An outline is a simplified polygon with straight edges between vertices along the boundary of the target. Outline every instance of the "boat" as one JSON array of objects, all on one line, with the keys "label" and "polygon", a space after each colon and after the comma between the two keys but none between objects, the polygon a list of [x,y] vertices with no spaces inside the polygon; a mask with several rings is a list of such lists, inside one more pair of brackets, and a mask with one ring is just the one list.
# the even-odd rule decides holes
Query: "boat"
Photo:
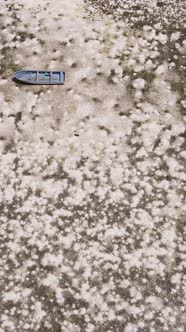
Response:
[{"label": "boat", "polygon": [[65,72],[63,71],[46,71],[40,70],[42,71],[36,70],[21,70],[15,72],[12,79],[16,82],[22,84],[41,85],[63,85],[65,81]]}]

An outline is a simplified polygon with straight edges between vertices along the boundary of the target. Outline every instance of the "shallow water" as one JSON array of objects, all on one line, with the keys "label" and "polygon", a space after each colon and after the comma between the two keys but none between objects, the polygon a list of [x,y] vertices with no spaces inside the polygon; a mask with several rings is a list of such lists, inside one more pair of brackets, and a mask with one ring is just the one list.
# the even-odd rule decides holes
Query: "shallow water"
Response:
[{"label": "shallow water", "polygon": [[[51,331],[93,332],[125,331],[184,331],[185,320],[184,311],[185,304],[184,263],[184,228],[185,206],[184,202],[185,160],[185,119],[184,78],[185,44],[182,24],[165,28],[165,21],[149,25],[142,15],[143,25],[135,25],[133,20],[118,20],[89,7],[81,1],[18,1],[0,1],[1,47],[0,63],[1,83],[0,96],[0,187],[1,241],[1,281],[2,299],[0,332]],[[65,86],[43,87],[16,86],[11,80],[13,72],[20,69],[66,70]]]}]

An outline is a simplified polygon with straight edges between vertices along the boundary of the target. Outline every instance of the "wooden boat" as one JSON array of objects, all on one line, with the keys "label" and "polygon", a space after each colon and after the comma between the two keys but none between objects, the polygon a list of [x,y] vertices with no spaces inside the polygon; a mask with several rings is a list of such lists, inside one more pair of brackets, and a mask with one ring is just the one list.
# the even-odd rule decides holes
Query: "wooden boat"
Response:
[{"label": "wooden boat", "polygon": [[47,85],[60,85],[64,84],[65,80],[65,72],[63,71],[47,71],[27,70],[22,70],[14,73],[13,77],[13,81],[14,81],[21,84],[42,85],[44,84]]}]

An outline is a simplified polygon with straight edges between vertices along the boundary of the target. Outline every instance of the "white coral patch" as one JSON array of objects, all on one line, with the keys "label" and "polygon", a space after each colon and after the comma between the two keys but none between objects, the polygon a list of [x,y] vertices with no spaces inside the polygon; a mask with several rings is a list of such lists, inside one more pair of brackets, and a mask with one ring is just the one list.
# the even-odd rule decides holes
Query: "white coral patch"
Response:
[{"label": "white coral patch", "polygon": [[49,273],[46,278],[45,277],[42,281],[42,285],[43,285],[50,288],[55,290],[59,283],[59,281],[58,277],[57,277],[54,275],[50,273]]},{"label": "white coral patch", "polygon": [[4,302],[8,302],[10,301],[14,303],[17,303],[20,299],[20,294],[16,292],[12,291],[8,291],[10,292],[5,292],[3,295],[3,300]]},{"label": "white coral patch", "polygon": [[140,90],[144,88],[145,84],[145,80],[140,78],[139,78],[133,81],[133,87],[138,90]]}]

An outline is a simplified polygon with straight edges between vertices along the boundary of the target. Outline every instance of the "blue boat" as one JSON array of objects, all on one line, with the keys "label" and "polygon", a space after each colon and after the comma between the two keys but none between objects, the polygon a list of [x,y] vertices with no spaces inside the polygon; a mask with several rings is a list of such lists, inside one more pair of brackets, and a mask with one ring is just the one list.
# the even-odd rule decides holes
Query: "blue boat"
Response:
[{"label": "blue boat", "polygon": [[42,85],[63,85],[65,81],[65,72],[63,71],[47,71],[27,70],[21,70],[16,72],[15,72],[13,76],[13,81],[14,81],[21,84]]}]

